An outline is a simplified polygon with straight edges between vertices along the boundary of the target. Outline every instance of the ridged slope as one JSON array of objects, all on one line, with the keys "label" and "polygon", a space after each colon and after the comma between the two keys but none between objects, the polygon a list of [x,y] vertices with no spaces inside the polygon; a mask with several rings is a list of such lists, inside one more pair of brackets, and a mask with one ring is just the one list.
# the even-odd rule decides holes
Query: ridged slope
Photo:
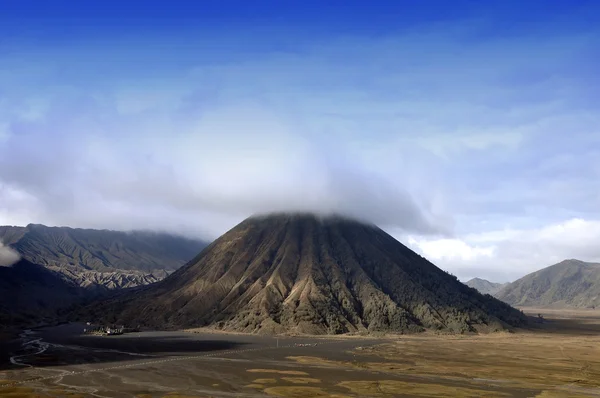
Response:
[{"label": "ridged slope", "polygon": [[475,289],[479,291],[480,293],[494,295],[507,285],[507,283],[497,283],[491,282],[487,280],[479,278],[473,278],[465,283],[466,285]]},{"label": "ridged slope", "polygon": [[520,279],[507,285],[497,293],[496,297],[512,305],[523,306],[546,306],[567,307],[588,308],[600,306],[600,264],[583,262],[578,260],[566,260],[562,262],[527,275]]},{"label": "ridged slope", "polygon": [[146,232],[127,232],[59,227],[48,227],[43,225],[31,224],[25,227],[0,226],[0,239],[18,251],[24,258],[33,263],[51,267],[92,270],[104,272],[119,270],[151,272],[156,271],[173,271],[184,264],[207,245],[203,242],[167,234]]},{"label": "ridged slope", "polygon": [[189,263],[164,280],[135,295],[94,307],[96,316],[107,315],[113,321],[157,327],[189,327],[211,325],[225,330],[249,332],[294,332],[320,334],[332,334],[360,331],[388,331],[407,332],[429,328],[459,332],[488,328],[502,328],[507,323],[515,325],[524,322],[524,315],[490,296],[483,296],[427,261],[376,227],[338,218],[320,219],[311,215],[292,215],[281,214],[247,219],[215,241]]}]

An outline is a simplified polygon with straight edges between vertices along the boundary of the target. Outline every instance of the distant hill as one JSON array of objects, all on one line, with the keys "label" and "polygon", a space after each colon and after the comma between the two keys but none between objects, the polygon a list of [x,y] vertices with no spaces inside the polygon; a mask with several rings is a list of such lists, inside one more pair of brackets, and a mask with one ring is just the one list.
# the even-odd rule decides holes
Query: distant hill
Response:
[{"label": "distant hill", "polygon": [[107,294],[111,290],[130,288],[157,282],[193,258],[207,244],[201,241],[163,233],[141,232],[123,232],[104,230],[78,229],[30,224],[25,227],[0,226],[0,241],[18,252],[23,259],[10,267],[0,266],[0,327],[38,321],[56,315],[56,311],[72,304]]},{"label": "distant hill", "polygon": [[268,216],[249,218],[216,240],[190,262],[160,282],[140,289],[135,292],[86,308],[83,315],[112,322],[161,328],[178,328],[209,326],[224,330],[254,333],[290,332],[294,333],[329,334],[384,331],[407,332],[429,329],[459,332],[500,329],[525,322],[525,315],[491,296],[485,296],[459,282],[455,277],[441,270],[375,226],[336,217],[321,218],[308,214],[276,214]]},{"label": "distant hill", "polygon": [[103,272],[119,270],[151,272],[156,271],[173,271],[184,264],[206,246],[204,242],[170,234],[138,231],[130,232],[113,231],[109,230],[77,229],[65,227],[51,227],[35,224],[31,224],[25,227],[0,226],[0,240],[14,248],[26,259],[35,264],[54,267],[83,269]]},{"label": "distant hill", "polygon": [[63,227],[49,227],[37,224],[31,224],[25,227],[0,226],[0,240],[14,249],[26,260],[60,273],[84,287],[111,289],[131,287],[156,282],[183,265],[208,244],[201,241],[164,233],[145,232],[140,231],[126,232],[106,230],[78,229]]},{"label": "distant hill", "polygon": [[506,283],[495,283],[479,278],[474,278],[464,283],[468,286],[474,288],[483,294],[487,294],[494,295],[505,286],[508,284]]},{"label": "distant hill", "polygon": [[600,307],[600,263],[589,263],[577,260],[571,259],[559,263],[527,275],[520,279],[507,285],[497,293],[496,297],[514,306],[544,306],[585,308]]}]

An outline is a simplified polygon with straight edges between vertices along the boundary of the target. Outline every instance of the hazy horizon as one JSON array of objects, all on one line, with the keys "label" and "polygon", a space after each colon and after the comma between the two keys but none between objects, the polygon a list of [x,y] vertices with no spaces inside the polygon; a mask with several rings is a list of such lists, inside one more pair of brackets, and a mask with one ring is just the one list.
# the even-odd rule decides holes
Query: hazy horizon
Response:
[{"label": "hazy horizon", "polygon": [[440,267],[465,280],[478,277],[501,283],[569,258],[600,262],[600,163],[600,121],[597,65],[600,57],[600,4],[589,0],[571,4],[555,1],[457,2],[307,2],[295,3],[222,1],[165,7],[163,2],[148,1],[142,6],[124,7],[113,1],[70,4],[67,8],[40,1],[23,0],[1,6],[0,25],[0,225],[38,224],[121,230],[158,230],[211,240],[254,213],[284,211],[335,212],[374,223]]}]

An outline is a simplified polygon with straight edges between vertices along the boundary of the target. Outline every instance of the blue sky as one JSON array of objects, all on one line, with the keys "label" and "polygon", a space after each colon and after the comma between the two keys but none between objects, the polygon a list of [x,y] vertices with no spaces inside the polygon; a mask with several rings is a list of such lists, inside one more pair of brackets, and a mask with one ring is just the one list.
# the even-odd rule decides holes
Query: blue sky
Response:
[{"label": "blue sky", "polygon": [[466,1],[330,2],[264,1],[144,2],[8,1],[0,2],[0,224],[38,223],[115,229],[152,228],[214,238],[252,213],[276,210],[304,210],[343,213],[377,223],[412,248],[464,279],[475,276],[504,281],[569,257],[600,262],[600,161],[600,80],[600,4],[594,1]]}]

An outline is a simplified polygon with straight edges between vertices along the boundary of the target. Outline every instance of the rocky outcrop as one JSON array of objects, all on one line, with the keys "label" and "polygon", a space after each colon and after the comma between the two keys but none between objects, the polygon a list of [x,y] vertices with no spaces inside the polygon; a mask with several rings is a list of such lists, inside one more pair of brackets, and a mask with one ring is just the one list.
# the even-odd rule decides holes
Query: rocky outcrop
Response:
[{"label": "rocky outcrop", "polygon": [[156,271],[152,273],[146,273],[137,271],[114,271],[110,272],[88,271],[84,271],[58,267],[46,267],[60,274],[66,279],[87,290],[106,291],[136,287],[158,282],[166,277],[169,273],[166,271]]}]

